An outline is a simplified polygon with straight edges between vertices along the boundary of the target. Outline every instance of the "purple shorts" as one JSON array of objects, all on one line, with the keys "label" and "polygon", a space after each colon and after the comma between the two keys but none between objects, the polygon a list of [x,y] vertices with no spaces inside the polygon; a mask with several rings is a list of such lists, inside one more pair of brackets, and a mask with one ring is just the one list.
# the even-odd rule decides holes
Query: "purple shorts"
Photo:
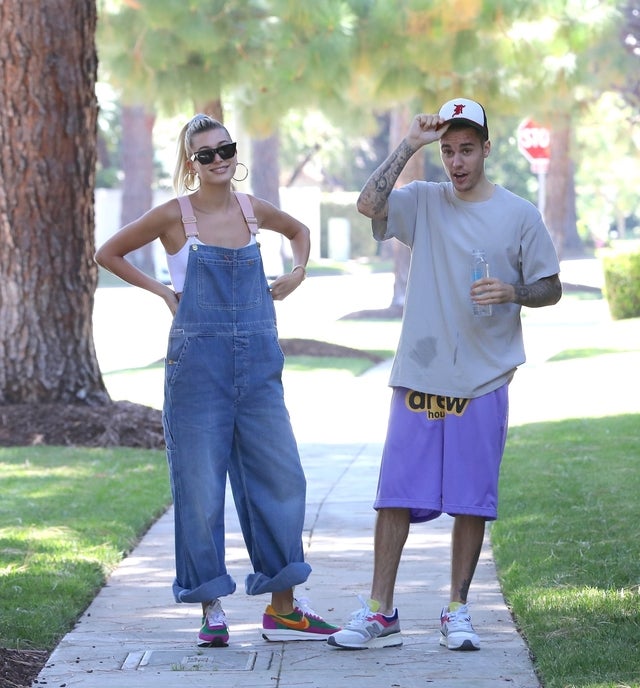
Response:
[{"label": "purple shorts", "polygon": [[411,512],[411,522],[421,522],[434,519],[442,514],[479,516],[489,520],[497,519],[498,483],[500,466],[506,440],[508,421],[508,383],[494,391],[474,399],[463,399],[429,394],[398,387],[393,389],[387,434],[381,463],[377,495],[374,508],[408,508]]}]

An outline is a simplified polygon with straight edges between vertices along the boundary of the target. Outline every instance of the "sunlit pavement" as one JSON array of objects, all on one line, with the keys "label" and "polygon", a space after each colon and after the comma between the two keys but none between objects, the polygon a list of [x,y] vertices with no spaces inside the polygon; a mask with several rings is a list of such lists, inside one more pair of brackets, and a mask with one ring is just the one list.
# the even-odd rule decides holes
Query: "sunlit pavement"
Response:
[{"label": "sunlit pavement", "polygon": [[[412,529],[400,568],[396,596],[404,637],[403,648],[349,652],[334,650],[323,642],[267,643],[260,636],[260,618],[266,600],[245,596],[242,582],[250,568],[230,497],[227,503],[227,548],[229,572],[238,582],[238,592],[223,601],[231,629],[230,648],[199,650],[194,644],[200,613],[193,605],[174,605],[170,588],[173,572],[172,512],[161,518],[114,574],[72,632],[64,638],[34,685],[130,688],[218,685],[263,687],[416,688],[431,684],[444,688],[492,688],[504,684],[517,688],[539,688],[525,645],[518,634],[500,592],[489,543],[485,544],[470,596],[474,624],[483,644],[481,652],[455,653],[439,647],[438,614],[447,597],[450,520],[445,517]],[[358,379],[345,373],[285,374],[285,390],[308,482],[304,547],[314,573],[296,594],[310,596],[315,609],[333,623],[342,623],[359,604],[355,594],[368,594],[372,563],[373,498],[389,400],[387,361]],[[511,389],[511,424],[639,411],[631,380],[640,368],[640,321],[611,322],[605,302],[566,300],[556,307],[524,312],[524,323],[528,360],[517,373]],[[104,372],[146,365],[162,359],[169,323],[168,310],[156,297],[125,288],[98,291],[96,300],[95,333],[97,353]],[[391,275],[309,278],[298,292],[278,307],[280,336],[325,339],[341,316],[358,310],[384,308],[389,304],[392,286]],[[547,358],[567,349],[609,349],[636,349],[630,353],[609,354],[554,363]],[[568,283],[578,270],[583,284],[600,277],[590,264],[567,266]]]}]

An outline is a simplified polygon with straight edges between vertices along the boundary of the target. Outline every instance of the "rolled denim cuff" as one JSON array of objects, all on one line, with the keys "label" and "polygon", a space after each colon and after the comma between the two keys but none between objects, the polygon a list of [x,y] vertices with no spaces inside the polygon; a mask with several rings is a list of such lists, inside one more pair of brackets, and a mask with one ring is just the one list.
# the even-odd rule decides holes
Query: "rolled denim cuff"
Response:
[{"label": "rolled denim cuff", "polygon": [[206,602],[235,593],[236,587],[236,583],[227,573],[192,589],[183,588],[175,579],[173,585],[173,592],[176,602],[181,603],[191,603]]},{"label": "rolled denim cuff", "polygon": [[259,572],[247,575],[245,582],[245,587],[247,595],[256,595],[275,592],[280,592],[291,588],[306,581],[311,573],[311,566],[305,562],[295,562],[288,565],[273,577],[269,577],[264,574]]}]

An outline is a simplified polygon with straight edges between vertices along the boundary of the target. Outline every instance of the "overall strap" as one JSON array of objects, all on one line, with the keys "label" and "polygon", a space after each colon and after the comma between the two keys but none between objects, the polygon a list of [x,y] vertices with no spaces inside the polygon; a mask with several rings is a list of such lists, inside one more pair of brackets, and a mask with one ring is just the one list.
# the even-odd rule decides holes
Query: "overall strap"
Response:
[{"label": "overall strap", "polygon": [[185,234],[188,239],[198,237],[198,230],[196,220],[190,200],[188,196],[178,196],[177,199],[180,206],[182,215],[181,219],[184,226]]},{"label": "overall strap", "polygon": [[250,201],[247,195],[243,193],[234,192],[242,211],[249,230],[252,235],[256,235],[259,231],[257,220],[254,215],[254,212]]}]

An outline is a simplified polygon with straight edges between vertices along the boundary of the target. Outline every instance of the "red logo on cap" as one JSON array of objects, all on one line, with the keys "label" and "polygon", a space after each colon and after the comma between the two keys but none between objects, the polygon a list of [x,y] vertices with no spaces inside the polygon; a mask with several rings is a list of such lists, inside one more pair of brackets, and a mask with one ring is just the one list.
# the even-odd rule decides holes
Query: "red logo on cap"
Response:
[{"label": "red logo on cap", "polygon": [[464,104],[454,104],[454,111],[452,117],[460,116],[463,114],[463,110],[465,106]]}]

